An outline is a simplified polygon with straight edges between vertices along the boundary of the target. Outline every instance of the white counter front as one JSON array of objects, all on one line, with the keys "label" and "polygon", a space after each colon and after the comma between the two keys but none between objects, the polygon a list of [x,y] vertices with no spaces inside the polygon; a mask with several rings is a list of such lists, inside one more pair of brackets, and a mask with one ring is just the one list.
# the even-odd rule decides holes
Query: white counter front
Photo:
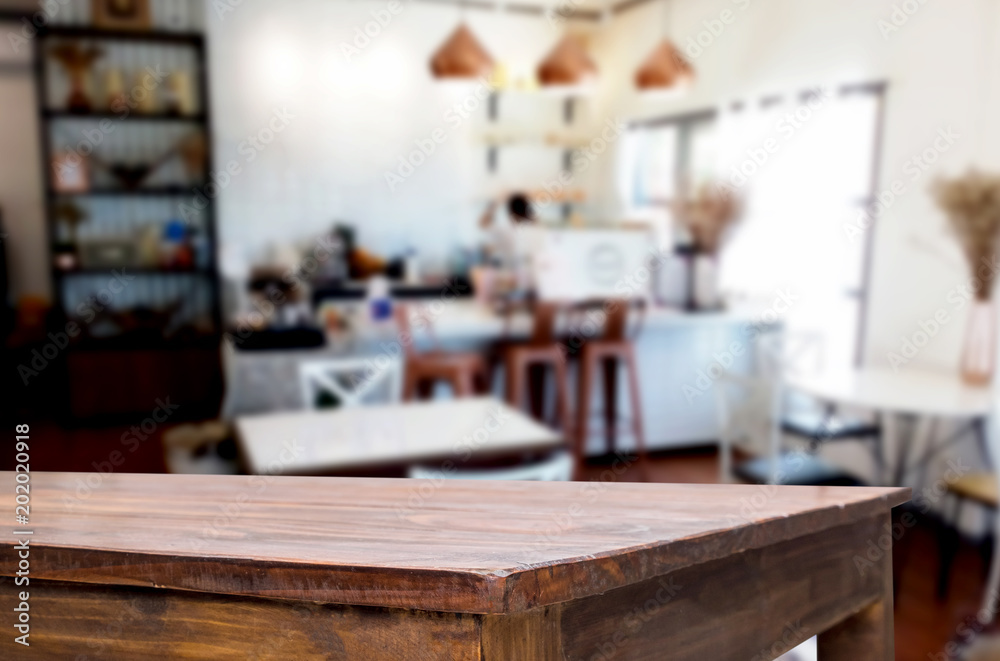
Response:
[{"label": "white counter front", "polygon": [[[652,308],[646,312],[636,340],[644,427],[650,449],[672,448],[716,442],[718,431],[713,382],[723,368],[739,372],[748,371],[753,363],[757,337],[778,328],[776,324],[766,324],[742,312],[688,313],[672,309]],[[245,352],[226,346],[227,378],[227,415],[298,409],[303,406],[299,390],[298,367],[301,362],[349,356],[374,358],[384,354],[398,355],[402,348],[393,325],[357,327],[353,332],[332,338],[328,346],[316,349]],[[529,313],[515,315],[507,321],[486,307],[469,300],[427,303],[435,340],[446,350],[484,350],[492,343],[505,337],[515,339],[528,336],[532,321]],[[424,330],[415,330],[415,342],[419,349],[432,345],[432,337]],[[627,411],[626,379],[620,378],[620,411]],[[588,451],[602,452],[604,440],[595,436],[588,443]],[[495,395],[503,392],[502,373],[494,385]],[[622,438],[620,447],[631,448],[632,438]],[[570,387],[575,408],[575,378]],[[601,410],[596,399],[593,410]]]}]

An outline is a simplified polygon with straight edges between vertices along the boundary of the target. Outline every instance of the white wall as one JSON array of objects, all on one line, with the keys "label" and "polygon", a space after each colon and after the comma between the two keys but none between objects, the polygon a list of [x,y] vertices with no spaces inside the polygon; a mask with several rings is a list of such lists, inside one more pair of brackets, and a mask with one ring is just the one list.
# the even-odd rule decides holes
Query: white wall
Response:
[{"label": "white wall", "polygon": [[11,282],[11,298],[15,301],[24,295],[48,296],[50,284],[46,233],[43,211],[43,196],[39,158],[37,116],[35,101],[35,88],[30,67],[23,70],[14,67],[30,64],[31,49],[29,44],[15,51],[10,41],[5,37],[15,26],[0,22],[0,66],[4,66],[5,71],[0,72],[0,205],[3,209],[5,229],[9,235],[8,258]]},{"label": "white wall", "polygon": [[[360,53],[348,59],[341,44],[353,44],[356,29],[373,20],[371,12],[386,10],[387,1],[329,2],[318,0],[294,0],[278,3],[248,0],[220,18],[209,9],[213,114],[216,119],[216,162],[238,159],[246,167],[220,198],[222,241],[255,249],[275,241],[288,241],[316,235],[339,219],[357,225],[360,242],[384,256],[414,244],[425,261],[440,262],[453,248],[477,242],[476,223],[488,190],[485,147],[476,145],[477,121],[463,121],[457,128],[445,118],[449,107],[469,96],[472,86],[434,82],[429,73],[430,56],[458,24],[459,10],[446,5],[402,1],[402,10]],[[514,78],[534,68],[560,35],[542,17],[468,11],[465,19],[496,60],[506,63]],[[384,172],[397,169],[399,157],[415,149],[414,141],[426,138],[440,128],[448,137],[415,173],[391,192]],[[250,164],[238,153],[241,140],[265,126],[273,108],[286,107],[295,116],[288,127]],[[485,103],[476,114],[480,123],[485,115]]]},{"label": "white wall", "polygon": [[[460,12],[451,6],[409,1],[368,47],[349,61],[340,47],[389,3],[380,1],[246,0],[221,17],[207,6],[217,166],[234,159],[244,167],[220,196],[220,229],[223,242],[256,250],[275,241],[307,239],[340,218],[358,225],[361,241],[385,255],[413,243],[429,261],[442,260],[455,246],[472,244],[478,236],[475,224],[486,191],[503,183],[486,179],[484,149],[475,141],[476,121],[453,128],[444,117],[449,106],[469,95],[469,90],[433,82],[426,68],[430,55],[457,24]],[[1000,168],[1000,91],[992,82],[1000,52],[993,44],[1000,22],[1000,0],[954,0],[924,3],[902,28],[885,39],[876,21],[890,18],[895,0],[675,0],[669,25],[661,3],[649,3],[593,27],[592,50],[603,75],[588,118],[595,126],[612,117],[633,118],[668,114],[825,82],[887,80],[889,84],[882,185],[903,176],[904,163],[930,145],[939,128],[952,126],[962,137],[925,178],[913,184],[876,223],[867,358],[878,363],[938,307],[951,308],[947,294],[965,278],[962,259],[925,189],[934,172],[956,173],[973,164]],[[6,207],[13,247],[11,258],[16,293],[43,292],[48,288],[33,102],[28,77],[2,76],[0,198]],[[694,62],[699,80],[689,95],[674,101],[652,101],[635,94],[631,79],[636,66],[666,32],[681,46],[726,8],[737,18]],[[496,59],[507,64],[514,78],[530,71],[562,34],[544,18],[467,10],[464,17]],[[393,193],[383,174],[435,128],[445,129],[448,141]],[[965,320],[960,311],[912,364],[950,369],[956,364]],[[612,183],[615,156],[598,158],[585,180],[601,185],[595,214],[612,219],[619,210]],[[262,129],[280,107],[295,115],[288,127],[249,164],[239,144]]]},{"label": "white wall", "polygon": [[[596,47],[606,71],[624,72],[605,81],[606,113],[634,117],[663,115],[803,88],[820,83],[889,81],[881,180],[884,187],[897,178],[907,181],[908,189],[876,222],[867,357],[871,363],[886,363],[886,353],[898,350],[900,336],[913,334],[921,320],[931,317],[939,307],[954,310],[947,293],[966,278],[963,261],[926,189],[937,174],[957,174],[971,165],[1000,166],[1000,135],[994,119],[1000,112],[994,77],[999,54],[994,44],[999,25],[998,0],[956,0],[923,3],[900,29],[884,37],[877,22],[891,17],[896,0],[674,0],[673,21],[667,28],[672,39],[682,46],[704,29],[703,21],[715,19],[728,8],[736,18],[694,62],[698,77],[696,87],[684,99],[662,102],[644,100],[634,93],[629,75],[664,34],[665,14],[659,2],[623,14],[599,38]],[[965,311],[955,311],[952,320],[910,365],[954,370],[962,342]],[[923,178],[911,183],[903,170],[905,163],[931,145],[939,129],[950,126],[962,136]]]}]

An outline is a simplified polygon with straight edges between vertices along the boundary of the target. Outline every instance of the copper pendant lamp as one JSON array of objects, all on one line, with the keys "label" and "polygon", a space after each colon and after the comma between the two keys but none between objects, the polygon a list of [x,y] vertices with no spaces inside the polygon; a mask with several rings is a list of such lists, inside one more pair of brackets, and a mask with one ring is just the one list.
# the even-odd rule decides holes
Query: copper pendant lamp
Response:
[{"label": "copper pendant lamp", "polygon": [[665,38],[647,58],[636,72],[635,79],[636,85],[640,90],[648,91],[678,89],[690,85],[694,79],[694,70],[674,44]]},{"label": "copper pendant lamp", "polygon": [[693,81],[695,76],[694,70],[681,51],[666,37],[643,62],[635,74],[635,82],[638,89],[647,92],[680,90],[690,85]]},{"label": "copper pendant lamp", "polygon": [[544,86],[573,86],[586,84],[593,81],[597,74],[597,67],[587,53],[579,39],[572,35],[566,35],[538,66],[537,73],[540,84]]},{"label": "copper pendant lamp", "polygon": [[433,55],[430,63],[431,71],[435,78],[477,78],[481,76],[487,77],[491,75],[494,65],[494,61],[487,51],[483,48],[465,23],[461,23],[446,41]]}]

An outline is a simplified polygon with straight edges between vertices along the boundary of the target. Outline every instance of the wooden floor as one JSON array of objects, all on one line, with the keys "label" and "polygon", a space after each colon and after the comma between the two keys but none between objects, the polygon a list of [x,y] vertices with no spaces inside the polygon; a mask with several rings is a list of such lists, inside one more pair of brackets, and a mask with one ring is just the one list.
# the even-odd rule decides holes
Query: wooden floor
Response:
[{"label": "wooden floor", "polygon": [[[976,613],[985,574],[977,549],[969,545],[963,545],[955,564],[950,595],[946,603],[938,603],[934,597],[937,566],[936,527],[933,521],[924,521],[908,531],[901,542],[908,545],[897,602],[896,615],[896,658],[905,661],[950,661],[952,657],[943,654],[945,644],[954,638],[962,618]],[[67,431],[54,426],[41,428],[36,425],[32,430],[33,443],[31,461],[33,471],[96,471],[113,450],[124,451],[125,460],[115,471],[134,473],[165,472],[158,432],[137,445],[133,442],[126,446],[120,441],[127,429],[83,430]],[[651,480],[661,482],[686,483],[711,483],[717,481],[718,468],[715,450],[707,450],[657,454],[651,459],[648,471]],[[618,478],[609,460],[593,460],[587,470],[587,479],[620,479],[637,482],[640,476],[635,466],[631,466]],[[14,453],[4,453],[0,460],[0,469],[11,470]]]}]

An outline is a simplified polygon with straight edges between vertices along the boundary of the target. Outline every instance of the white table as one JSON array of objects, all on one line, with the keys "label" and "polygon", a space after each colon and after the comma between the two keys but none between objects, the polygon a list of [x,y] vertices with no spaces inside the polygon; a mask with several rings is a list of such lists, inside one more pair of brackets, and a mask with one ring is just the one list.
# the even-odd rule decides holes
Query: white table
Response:
[{"label": "white table", "polygon": [[247,468],[253,474],[318,474],[380,466],[405,466],[417,463],[451,461],[457,467],[478,458],[513,456],[522,453],[554,450],[566,446],[561,436],[495,398],[483,397],[346,408],[323,411],[302,411],[241,417],[236,420],[237,440]]},{"label": "white table", "polygon": [[893,480],[893,484],[900,485],[911,468],[925,468],[930,459],[971,432],[975,434],[986,459],[990,459],[985,436],[985,421],[991,411],[992,397],[990,389],[972,387],[963,383],[957,374],[912,370],[896,371],[886,368],[864,368],[831,374],[803,376],[788,375],[786,379],[789,387],[832,405],[862,408],[878,413],[883,420],[895,416],[910,422],[914,433],[917,424],[924,422],[930,427],[938,420],[949,420],[965,423],[946,441],[935,443],[929,428],[927,433],[929,437],[926,450],[913,465],[908,465],[913,445],[913,433],[906,433],[900,440]]}]

